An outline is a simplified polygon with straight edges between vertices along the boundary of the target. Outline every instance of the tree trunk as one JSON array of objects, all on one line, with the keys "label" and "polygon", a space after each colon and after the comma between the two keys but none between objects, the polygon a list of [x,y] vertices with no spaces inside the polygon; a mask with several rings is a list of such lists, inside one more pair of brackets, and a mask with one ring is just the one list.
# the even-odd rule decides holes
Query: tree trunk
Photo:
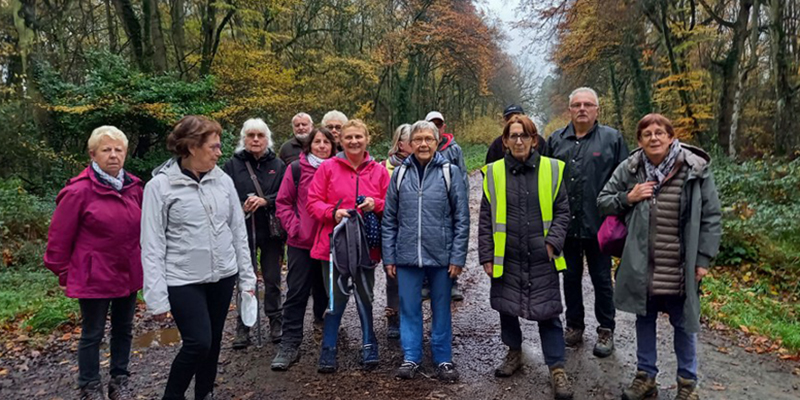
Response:
[{"label": "tree trunk", "polygon": [[176,64],[182,76],[185,72],[185,68],[184,64],[185,58],[185,40],[184,23],[185,19],[184,4],[184,0],[170,0],[171,34],[176,60]]},{"label": "tree trunk", "polygon": [[211,65],[213,60],[212,55],[215,35],[216,19],[216,8],[214,5],[214,0],[207,0],[207,2],[204,15],[202,16],[201,33],[203,40],[201,54],[201,62],[200,75],[203,76],[210,74]]},{"label": "tree trunk", "polygon": [[167,53],[161,23],[161,18],[157,0],[145,0],[145,2],[150,1],[151,5],[150,20],[150,36],[152,40],[153,58],[153,63],[154,67],[157,72],[163,72],[167,70]]},{"label": "tree trunk", "polygon": [[111,8],[110,0],[104,0],[105,5],[106,21],[109,37],[109,52],[116,54],[118,50],[118,41],[115,21],[112,13]]},{"label": "tree trunk", "polygon": [[734,98],[734,103],[729,140],[728,153],[729,157],[734,158],[737,156],[738,129],[744,103],[743,93],[746,82],[750,72],[756,70],[758,63],[758,50],[760,10],[761,1],[754,1],[751,16],[751,21],[749,30],[750,40],[750,52],[748,61],[746,67],[742,69],[738,77],[737,88]]},{"label": "tree trunk", "polygon": [[771,0],[769,8],[770,22],[769,26],[770,42],[770,54],[772,69],[772,77],[776,99],[776,112],[773,126],[775,151],[780,155],[790,153],[793,147],[793,140],[796,133],[791,130],[790,114],[792,109],[792,102],[793,90],[790,85],[788,75],[788,70],[786,40],[784,29],[785,0]]},{"label": "tree trunk", "polygon": [[114,0],[114,4],[118,14],[121,19],[125,31],[132,48],[135,61],[141,70],[148,73],[152,68],[144,55],[144,44],[142,36],[142,29],[139,21],[136,15],[130,0]]}]

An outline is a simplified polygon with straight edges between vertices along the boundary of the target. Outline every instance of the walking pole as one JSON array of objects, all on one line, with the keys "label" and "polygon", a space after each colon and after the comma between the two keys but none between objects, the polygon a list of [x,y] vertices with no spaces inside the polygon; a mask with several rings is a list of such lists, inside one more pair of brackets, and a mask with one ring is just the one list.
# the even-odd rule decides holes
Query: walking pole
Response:
[{"label": "walking pole", "polygon": [[251,224],[252,244],[251,256],[254,272],[256,277],[255,294],[257,305],[257,322],[256,320],[257,327],[256,331],[257,337],[257,347],[262,348],[262,332],[260,299],[258,279],[258,266],[256,244],[257,244],[256,237],[255,210],[250,213]]},{"label": "walking pole", "polygon": [[329,267],[328,273],[329,275],[329,294],[328,292],[329,302],[328,311],[332,313],[334,312],[334,289],[333,291],[334,283],[334,279],[333,270],[334,272],[333,255],[334,248],[333,243],[333,234],[331,234],[330,237]]}]

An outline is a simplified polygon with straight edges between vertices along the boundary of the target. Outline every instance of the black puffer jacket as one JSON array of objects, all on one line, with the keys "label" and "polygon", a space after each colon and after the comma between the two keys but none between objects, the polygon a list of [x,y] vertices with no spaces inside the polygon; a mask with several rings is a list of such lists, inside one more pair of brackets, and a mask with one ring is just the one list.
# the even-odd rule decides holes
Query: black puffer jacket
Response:
[{"label": "black puffer jacket", "polygon": [[572,122],[566,127],[552,133],[548,138],[544,155],[562,160],[566,163],[564,183],[566,183],[569,194],[569,202],[572,219],[568,232],[568,238],[596,239],[602,220],[598,212],[596,202],[598,195],[617,167],[628,155],[628,148],[621,134],[615,129],[596,123],[590,132],[581,138],[577,138]]},{"label": "black puffer jacket", "polygon": [[[544,238],[541,212],[538,200],[538,169],[541,158],[535,151],[524,164],[508,154],[504,157],[506,165],[507,234],[503,276],[493,279],[490,292],[491,307],[501,313],[538,321],[546,320],[559,315],[562,311],[561,294],[558,275],[553,261],[549,260],[545,243],[552,244],[557,254],[562,251],[570,218],[566,185],[561,185],[553,209],[553,220],[548,236]],[[492,262],[494,253],[491,208],[488,200],[484,194],[481,205],[479,231],[479,257],[481,264]]]},{"label": "black puffer jacket", "polygon": [[256,161],[252,154],[244,150],[236,152],[233,157],[225,163],[223,169],[232,179],[236,188],[239,200],[242,204],[247,198],[249,193],[258,194],[245,163],[250,162],[267,201],[267,207],[259,209],[256,213],[256,227],[259,238],[269,234],[268,217],[268,210],[274,209],[277,195],[285,170],[285,164],[277,157],[273,150],[269,149]]}]

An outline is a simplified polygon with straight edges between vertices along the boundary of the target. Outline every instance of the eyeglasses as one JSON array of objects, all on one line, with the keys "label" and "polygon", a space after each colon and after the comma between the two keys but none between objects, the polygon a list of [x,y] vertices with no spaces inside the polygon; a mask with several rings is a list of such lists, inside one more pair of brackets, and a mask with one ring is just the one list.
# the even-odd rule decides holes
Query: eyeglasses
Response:
[{"label": "eyeglasses", "polygon": [[579,103],[573,103],[569,105],[569,108],[573,109],[577,109],[576,110],[581,108],[590,109],[597,107],[597,105],[593,103],[587,102],[582,102],[584,103],[577,102]]},{"label": "eyeglasses", "polygon": [[436,139],[433,137],[428,137],[424,138],[419,137],[412,139],[412,143],[416,145],[420,145],[424,142],[431,146],[432,146],[436,143]]},{"label": "eyeglasses", "polygon": [[339,131],[342,129],[342,125],[326,125],[325,127],[329,130],[335,130]]},{"label": "eyeglasses", "polygon": [[668,136],[668,132],[662,130],[658,130],[654,132],[645,132],[641,133],[641,138],[648,141],[655,137],[655,138],[659,139],[663,139],[667,137]]},{"label": "eyeglasses", "polygon": [[516,143],[517,141],[521,139],[523,143],[524,142],[529,142],[532,138],[533,137],[527,134],[519,135],[513,134],[515,135],[510,135],[509,138],[512,143]]}]

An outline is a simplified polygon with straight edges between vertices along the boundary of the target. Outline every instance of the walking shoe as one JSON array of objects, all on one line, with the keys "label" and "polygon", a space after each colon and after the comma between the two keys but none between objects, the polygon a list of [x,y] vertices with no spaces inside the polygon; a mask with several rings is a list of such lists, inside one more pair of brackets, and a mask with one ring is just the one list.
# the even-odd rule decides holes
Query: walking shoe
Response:
[{"label": "walking shoe", "polygon": [[313,323],[313,336],[314,340],[317,345],[320,345],[322,341],[323,333],[324,321],[320,319],[320,320],[315,319]]},{"label": "walking shoe", "polygon": [[270,338],[273,343],[280,343],[282,335],[282,316],[277,316],[275,317],[271,317],[269,321],[270,333]]},{"label": "walking shoe", "polygon": [[391,313],[387,313],[387,338],[394,340],[400,339],[400,326],[399,315],[395,312]]},{"label": "walking shoe", "polygon": [[573,398],[573,393],[572,388],[566,373],[563,368],[553,368],[551,371],[552,383],[554,394],[554,398],[558,400],[568,400]]},{"label": "walking shoe", "polygon": [[129,376],[121,375],[119,376],[115,376],[110,379],[108,386],[108,398],[111,400],[132,400],[134,397],[129,389],[128,384]]},{"label": "walking shoe", "polygon": [[296,345],[291,345],[283,343],[280,347],[278,352],[271,364],[271,369],[275,371],[284,371],[288,370],[290,366],[299,360],[300,356],[299,350]]},{"label": "walking shoe", "polygon": [[598,335],[598,339],[594,347],[593,352],[594,355],[599,358],[604,358],[609,356],[613,353],[615,348],[614,344],[614,340],[613,331],[610,329],[598,327],[597,330]]},{"label": "walking shoe", "polygon": [[240,324],[236,330],[236,335],[232,344],[232,348],[238,350],[247,348],[250,345],[249,328],[242,324]]},{"label": "walking shoe", "polygon": [[583,343],[583,338],[584,328],[573,328],[568,326],[565,330],[564,338],[566,347],[576,347]]},{"label": "walking shoe", "polygon": [[522,364],[522,350],[511,350],[509,349],[501,365],[495,369],[494,373],[496,377],[508,377],[512,376],[515,372],[521,368]]},{"label": "walking shoe", "polygon": [[658,388],[654,377],[650,377],[645,371],[637,371],[634,379],[630,386],[623,391],[622,400],[642,400],[651,397],[655,397],[657,394]]},{"label": "walking shoe", "polygon": [[459,374],[455,367],[453,363],[449,362],[443,362],[438,365],[436,371],[437,378],[441,381],[446,382],[456,382],[459,378]]},{"label": "walking shoe", "polygon": [[365,370],[373,370],[378,366],[379,362],[379,353],[377,344],[367,344],[362,347],[362,359],[361,364]]},{"label": "walking shoe", "polygon": [[320,353],[320,357],[318,365],[318,373],[332,373],[336,372],[338,368],[337,357],[337,347],[323,347]]},{"label": "walking shoe", "polygon": [[454,301],[463,301],[464,297],[462,292],[459,286],[454,284],[451,289],[451,300]]},{"label": "walking shoe", "polygon": [[413,379],[415,376],[419,367],[418,364],[411,361],[404,361],[398,369],[396,376],[401,379]]},{"label": "walking shoe", "polygon": [[85,386],[80,389],[80,400],[104,400],[104,394],[102,389],[101,382],[97,381],[89,383]]},{"label": "walking shoe", "polygon": [[680,377],[677,378],[678,386],[678,393],[675,398],[675,400],[699,400],[699,395],[697,391],[697,381]]}]

